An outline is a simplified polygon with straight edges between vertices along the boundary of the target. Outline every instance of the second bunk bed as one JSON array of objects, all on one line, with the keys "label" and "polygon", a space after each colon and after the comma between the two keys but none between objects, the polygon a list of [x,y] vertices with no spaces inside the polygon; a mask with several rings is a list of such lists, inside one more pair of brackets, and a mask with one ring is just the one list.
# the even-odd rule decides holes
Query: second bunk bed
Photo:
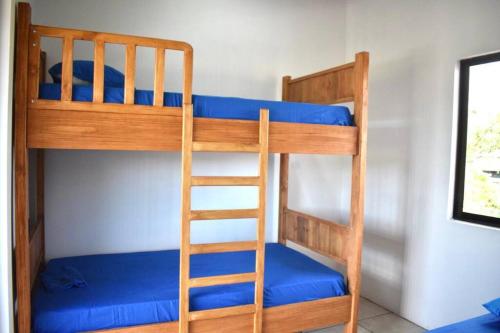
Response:
[{"label": "second bunk bed", "polygon": [[[29,4],[19,3],[17,8],[15,86],[15,170],[16,274],[19,332],[66,332],[85,331],[124,332],[297,332],[345,323],[345,333],[355,333],[359,303],[363,222],[367,118],[368,52],[357,53],[353,62],[299,78],[283,77],[282,102],[276,102],[192,95],[193,50],[188,43],[150,38],[32,25]],[[181,250],[86,256],[45,260],[44,185],[44,149],[144,150],[153,151],[183,151]],[[288,207],[288,170],[290,153],[350,155],[352,159],[351,210],[349,224],[343,225],[293,210]],[[241,151],[259,153],[259,172],[257,177],[191,177],[191,156],[194,151]],[[190,194],[191,186],[234,186],[259,186],[259,208],[224,211],[190,211]],[[257,241],[207,244],[190,244],[190,220],[238,218],[257,218]],[[267,184],[267,153],[280,153],[279,234],[278,243],[264,244],[265,189]],[[155,89],[150,92],[135,89],[137,46],[155,49]],[[165,53],[172,50],[184,52],[182,93],[164,93]],[[61,64],[52,68],[53,83],[44,83],[44,57],[39,43],[42,37],[61,39],[63,47]],[[109,85],[108,74],[111,69],[104,64],[106,44],[125,45],[125,74]],[[345,265],[345,276],[286,246],[289,240]],[[28,151],[37,149],[35,220],[30,221]],[[73,45],[78,39],[94,43],[94,58],[92,62],[78,62],[73,55]],[[80,85],[73,82],[76,70],[86,70],[91,85]],[[353,101],[353,117],[346,107],[331,105]]]}]

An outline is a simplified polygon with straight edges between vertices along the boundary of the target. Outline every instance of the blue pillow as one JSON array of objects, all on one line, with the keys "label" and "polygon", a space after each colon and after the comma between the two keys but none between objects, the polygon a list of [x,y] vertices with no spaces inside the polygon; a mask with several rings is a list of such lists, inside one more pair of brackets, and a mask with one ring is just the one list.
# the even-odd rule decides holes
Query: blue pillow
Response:
[{"label": "blue pillow", "polygon": [[482,305],[493,314],[499,317],[500,317],[500,298],[498,298],[496,299],[491,301]]},{"label": "blue pillow", "polygon": [[[94,67],[94,62],[85,60],[73,60],[73,77],[86,82],[93,83]],[[109,66],[104,66],[104,86],[109,87],[124,87],[124,75],[119,71]],[[52,78],[55,83],[61,83],[62,69],[62,63],[57,63],[51,67],[48,71]]]}]

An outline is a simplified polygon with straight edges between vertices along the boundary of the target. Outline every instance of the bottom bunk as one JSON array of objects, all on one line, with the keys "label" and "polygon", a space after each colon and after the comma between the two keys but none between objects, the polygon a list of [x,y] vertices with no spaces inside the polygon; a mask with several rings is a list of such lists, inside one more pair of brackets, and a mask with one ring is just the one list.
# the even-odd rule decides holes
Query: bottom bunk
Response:
[{"label": "bottom bunk", "polygon": [[[68,332],[100,330],[127,327],[132,331],[145,331],[145,327],[137,325],[148,325],[148,331],[155,331],[155,323],[158,331],[175,332],[177,328],[179,281],[179,250],[70,257],[50,260],[42,273],[33,293],[32,316],[34,332]],[[351,299],[347,292],[344,278],[342,274],[319,263],[296,251],[279,244],[266,244],[264,300],[264,331],[273,332],[273,327],[280,327],[279,332],[304,330],[347,321],[350,314]],[[191,259],[191,276],[195,277],[250,272],[254,270],[255,251],[193,255]],[[195,288],[190,295],[191,310],[201,310],[253,303],[253,283],[241,283],[232,285]],[[220,324],[225,326],[217,331],[244,331],[246,324],[251,329],[251,316],[247,319],[241,316],[232,322],[222,317]],[[199,321],[191,330],[201,332],[213,330],[218,320]]]}]

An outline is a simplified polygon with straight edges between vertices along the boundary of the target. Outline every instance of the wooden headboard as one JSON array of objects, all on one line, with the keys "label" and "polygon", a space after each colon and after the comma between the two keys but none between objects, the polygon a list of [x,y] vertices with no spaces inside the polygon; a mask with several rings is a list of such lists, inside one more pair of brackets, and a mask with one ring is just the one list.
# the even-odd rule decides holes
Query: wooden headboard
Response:
[{"label": "wooden headboard", "polygon": [[288,76],[284,78],[283,83],[287,85],[287,101],[323,104],[334,104],[354,101],[354,71],[355,63],[351,62],[346,64],[315,73],[305,76],[292,79]]}]

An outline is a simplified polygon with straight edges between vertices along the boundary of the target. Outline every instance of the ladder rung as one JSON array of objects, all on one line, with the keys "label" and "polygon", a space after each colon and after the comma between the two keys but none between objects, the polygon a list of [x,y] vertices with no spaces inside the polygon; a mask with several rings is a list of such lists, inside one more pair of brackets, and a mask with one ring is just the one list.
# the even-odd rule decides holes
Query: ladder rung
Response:
[{"label": "ladder rung", "polygon": [[234,316],[246,314],[251,314],[255,313],[255,304],[246,305],[234,306],[222,308],[206,310],[198,311],[194,311],[189,313],[189,320],[191,321],[221,318],[229,316]]},{"label": "ladder rung", "polygon": [[195,278],[190,279],[190,284],[189,282],[190,287],[204,287],[217,285],[232,284],[250,282],[254,282],[256,279],[256,275],[255,271],[250,273],[232,274],[224,275]]},{"label": "ladder rung", "polygon": [[226,219],[237,219],[254,218],[258,218],[258,209],[236,209],[234,210],[197,210],[191,211],[190,218],[192,220],[205,220]]},{"label": "ladder rung", "polygon": [[259,177],[235,177],[229,176],[231,177],[221,176],[193,176],[191,182],[191,186],[259,186]]},{"label": "ladder rung", "polygon": [[260,152],[260,145],[258,144],[229,143],[225,142],[192,142],[192,150],[195,151],[218,152]]},{"label": "ladder rung", "polygon": [[242,241],[240,242],[226,242],[222,243],[200,244],[194,244],[190,246],[190,253],[193,254],[216,253],[227,252],[248,251],[257,250],[257,241]]}]

